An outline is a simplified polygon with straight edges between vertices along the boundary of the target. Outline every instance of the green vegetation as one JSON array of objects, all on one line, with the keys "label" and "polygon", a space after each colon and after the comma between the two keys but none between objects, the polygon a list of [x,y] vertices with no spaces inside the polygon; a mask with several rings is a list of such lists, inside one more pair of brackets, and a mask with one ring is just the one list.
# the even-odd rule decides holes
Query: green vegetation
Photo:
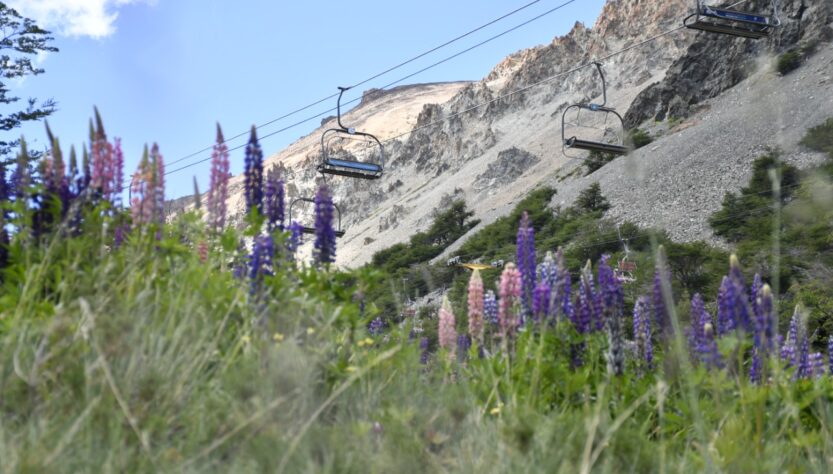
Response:
[{"label": "green vegetation", "polygon": [[629,131],[629,140],[632,145],[634,149],[638,149],[647,145],[653,142],[653,138],[645,131],[639,128],[634,128]]},{"label": "green vegetation", "polygon": [[786,75],[798,68],[801,64],[803,60],[801,53],[797,50],[791,50],[782,54],[777,58],[776,65],[777,71],[782,75]]},{"label": "green vegetation", "polygon": [[610,162],[617,158],[617,154],[600,152],[594,150],[589,153],[584,161],[587,171],[585,175],[589,175],[601,168]]},{"label": "green vegetation", "polygon": [[801,144],[813,150],[826,153],[833,159],[833,118],[830,118],[822,124],[810,129],[802,140]]}]

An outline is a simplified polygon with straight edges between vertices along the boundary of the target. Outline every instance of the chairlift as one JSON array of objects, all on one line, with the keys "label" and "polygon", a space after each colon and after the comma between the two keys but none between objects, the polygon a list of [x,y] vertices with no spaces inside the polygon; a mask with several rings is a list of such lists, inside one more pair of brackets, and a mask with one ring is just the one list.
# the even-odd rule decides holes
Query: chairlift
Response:
[{"label": "chairlift", "polygon": [[460,256],[456,256],[447,260],[447,266],[452,266],[459,265],[461,262],[461,258]]},{"label": "chairlift", "polygon": [[[611,107],[606,106],[606,83],[600,62],[593,62],[601,79],[603,95],[603,100],[601,104],[595,104],[591,102],[584,102],[567,106],[562,115],[562,142],[564,155],[573,158],[566,150],[575,149],[622,155],[626,154],[629,150],[625,143],[625,129],[623,117]],[[573,119],[568,121],[568,114]],[[607,125],[610,120],[612,125]],[[602,136],[598,137],[601,131]]]},{"label": "chairlift", "polygon": [[504,261],[503,259],[499,259],[499,260],[492,261],[490,265],[493,268],[500,268],[504,267]]},{"label": "chairlift", "polygon": [[[345,91],[350,88],[339,87],[340,92],[337,103],[337,118],[338,128],[332,128],[325,131],[321,136],[322,161],[317,168],[320,173],[360,179],[378,179],[383,175],[384,148],[379,140],[373,134],[357,131],[353,128],[344,126],[341,121],[340,102]],[[357,142],[362,142],[365,148],[376,149],[378,153],[378,163],[360,160],[350,152],[345,144],[350,145],[355,149]],[[337,149],[333,147],[333,141],[342,146]]]},{"label": "chairlift", "polygon": [[778,16],[779,10],[779,0],[772,0],[772,15],[768,16],[757,13],[734,10],[727,8],[706,5],[703,0],[696,0],[696,11],[684,19],[683,24],[687,28],[721,34],[752,39],[760,39],[768,36],[773,28],[779,27],[781,23]]},{"label": "chairlift", "polygon": [[[345,233],[341,226],[341,213],[340,209],[337,205],[333,204],[333,206],[337,214],[337,227],[335,231],[336,237],[343,237]],[[293,209],[296,204],[300,202],[305,202],[314,204],[315,202],[314,198],[300,197],[291,201],[289,211],[290,221],[293,214]],[[302,225],[301,229],[303,234],[315,234],[316,232],[315,228],[313,227]]]}]

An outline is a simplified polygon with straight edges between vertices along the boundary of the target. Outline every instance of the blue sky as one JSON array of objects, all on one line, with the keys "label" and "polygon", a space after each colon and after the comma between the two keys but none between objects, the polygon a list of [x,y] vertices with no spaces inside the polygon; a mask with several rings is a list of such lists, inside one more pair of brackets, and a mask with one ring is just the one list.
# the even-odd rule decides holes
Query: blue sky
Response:
[{"label": "blue sky", "polygon": [[[337,86],[355,83],[531,1],[500,2],[477,0],[423,0],[419,2],[360,0],[349,2],[319,1],[95,0],[14,0],[6,2],[32,17],[54,32],[60,52],[41,59],[46,73],[13,86],[13,92],[25,97],[54,98],[61,109],[48,120],[65,148],[85,142],[93,104],[100,108],[109,137],[121,136],[126,158],[126,174],[133,173],[145,142],[158,142],[168,163],[213,144],[215,122],[220,121],[227,138],[335,92]],[[407,81],[408,83],[482,79],[498,61],[514,51],[551,41],[553,37],[566,33],[577,20],[592,26],[604,0],[578,0],[564,8],[488,44]],[[535,5],[476,34],[376,80],[360,89],[384,85],[559,5],[565,0],[542,0]],[[168,176],[168,194],[171,198],[191,193],[193,175],[204,191],[208,183],[208,162]],[[262,141],[265,154],[270,155],[316,127],[318,119]],[[262,135],[335,105],[328,102],[289,119],[261,129]],[[43,125],[39,124],[22,129],[29,141],[37,140],[35,146],[44,147]],[[241,150],[232,153],[232,173],[242,171],[243,155]],[[210,156],[210,151],[186,160],[184,164]]]}]

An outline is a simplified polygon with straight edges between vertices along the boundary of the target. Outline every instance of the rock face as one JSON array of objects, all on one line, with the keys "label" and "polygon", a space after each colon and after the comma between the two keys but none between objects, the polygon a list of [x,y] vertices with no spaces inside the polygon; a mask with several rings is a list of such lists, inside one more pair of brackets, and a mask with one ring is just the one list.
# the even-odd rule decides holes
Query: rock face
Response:
[{"label": "rock face", "polygon": [[[784,79],[771,72],[772,55],[799,43],[830,38],[833,3],[826,0],[810,0],[799,32],[797,20],[789,18],[802,0],[783,0],[782,27],[772,38],[755,42],[682,29],[664,34],[678,27],[691,7],[691,0],[608,0],[592,28],[577,23],[568,34],[541,46],[520,51],[501,61],[482,81],[405,86],[386,91],[365,91],[360,104],[342,117],[345,124],[374,134],[385,143],[385,174],[380,180],[368,182],[343,178],[327,179],[342,213],[346,236],[339,241],[337,264],[354,267],[369,261],[374,252],[403,241],[430,225],[432,213],[451,198],[464,198],[483,226],[504,215],[535,186],[550,185],[559,189],[553,205],[568,205],[579,191],[596,180],[612,204],[609,217],[665,227],[679,239],[709,238],[705,217],[719,205],[723,192],[741,187],[750,162],[767,145],[780,147],[800,165],[816,158],[802,155],[796,146],[801,133],[825,112],[818,102],[830,99],[832,83],[817,74],[830,75],[830,47],[822,44],[812,61]],[[582,165],[581,159],[568,159],[561,153],[561,110],[572,102],[601,99],[601,86],[593,67],[578,68],[595,60],[602,61],[607,82],[608,105],[624,112],[629,126],[642,125],[659,137],[656,142],[609,164],[588,177],[570,172]],[[335,122],[330,117],[314,132],[266,159],[266,167],[281,166],[290,199],[313,194],[319,179],[314,167],[320,159],[320,135]],[[232,179],[228,208],[238,215],[243,212],[242,177]],[[790,100],[810,89],[814,90],[815,104]],[[653,124],[654,119],[674,118],[675,128]],[[310,219],[312,209],[299,209],[292,219]],[[361,147],[352,147],[351,154],[364,153]],[[813,110],[797,110],[799,104]]]},{"label": "rock face", "polygon": [[485,172],[480,174],[475,178],[474,185],[474,190],[481,191],[491,189],[496,189],[512,182],[533,166],[540,162],[540,158],[526,151],[516,147],[499,152],[497,160],[489,164]]}]

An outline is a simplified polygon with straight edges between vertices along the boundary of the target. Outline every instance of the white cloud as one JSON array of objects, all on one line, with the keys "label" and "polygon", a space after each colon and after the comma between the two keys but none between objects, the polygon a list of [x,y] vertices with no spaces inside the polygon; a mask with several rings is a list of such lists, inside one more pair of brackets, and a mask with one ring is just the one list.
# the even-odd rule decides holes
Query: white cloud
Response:
[{"label": "white cloud", "polygon": [[112,35],[115,31],[115,23],[118,16],[119,7],[133,3],[151,3],[155,0],[7,0],[7,4],[18,11],[21,15],[34,19],[39,26],[67,36],[88,36],[94,38],[102,38]]}]

